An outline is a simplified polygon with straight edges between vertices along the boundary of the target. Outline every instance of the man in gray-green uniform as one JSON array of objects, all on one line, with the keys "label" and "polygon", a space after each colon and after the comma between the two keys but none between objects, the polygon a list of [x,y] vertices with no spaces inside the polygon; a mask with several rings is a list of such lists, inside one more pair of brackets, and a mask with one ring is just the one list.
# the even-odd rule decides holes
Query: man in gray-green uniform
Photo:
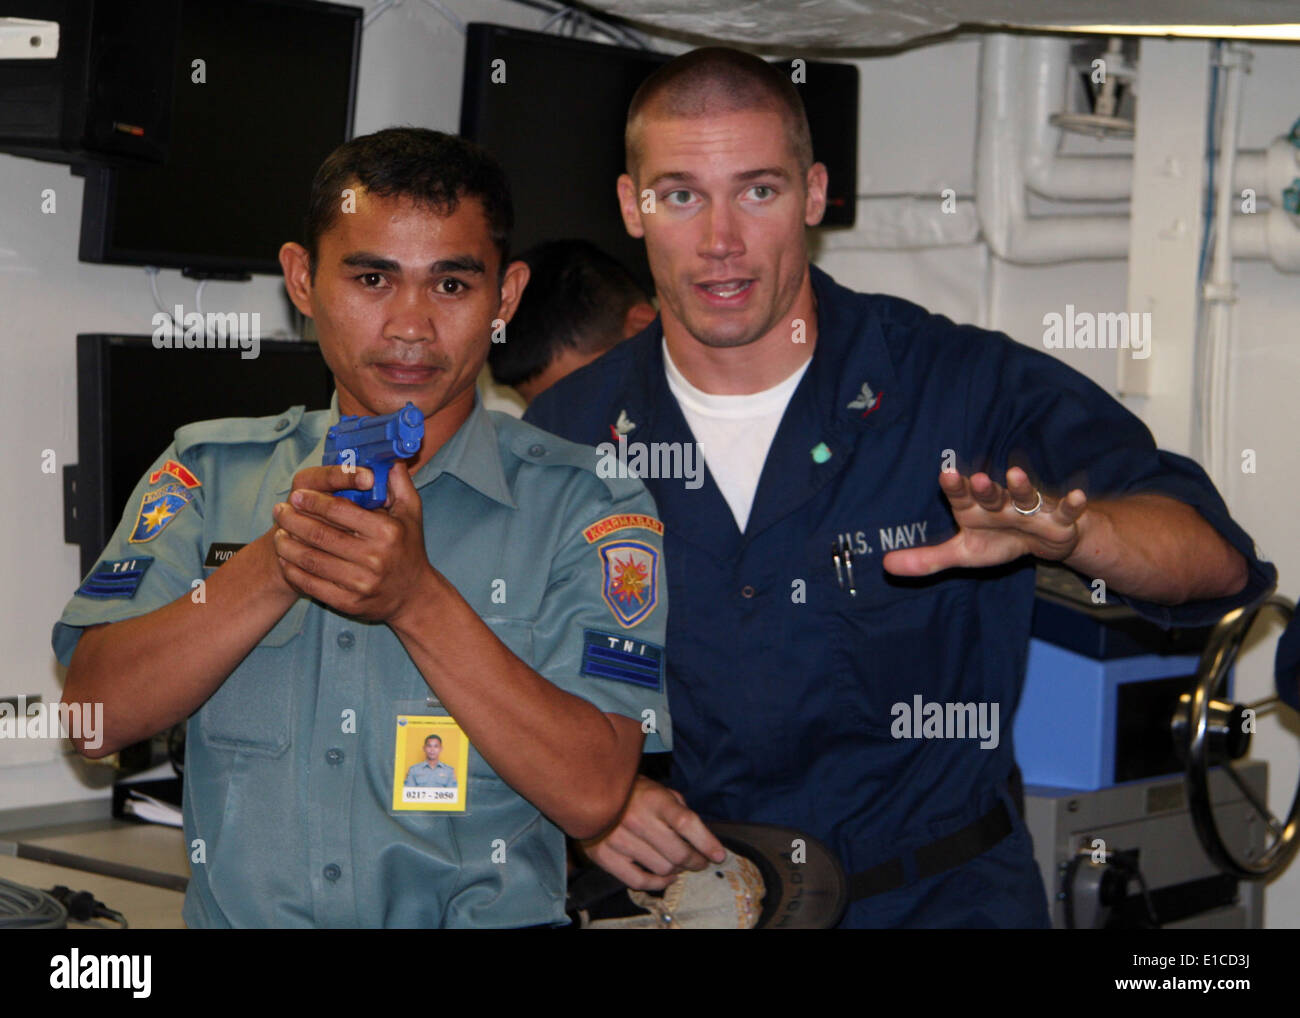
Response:
[{"label": "man in gray-green uniform", "polygon": [[[667,606],[655,506],[639,482],[597,476],[596,453],[482,408],[474,388],[493,331],[509,320],[528,278],[526,265],[507,262],[510,200],[502,170],[481,148],[438,132],[401,127],[351,141],[334,152],[316,173],[303,241],[280,250],[287,292],[314,324],[336,388],[330,410],[187,424],[139,483],[120,527],[53,630],[55,652],[69,667],[64,700],[104,703],[103,743],[85,754],[103,756],[188,718],[184,829],[193,869],[183,913],[189,926],[520,926],[564,921],[564,833],[589,838],[615,823],[643,751],[669,745],[661,650]],[[393,464],[386,506],[365,511],[333,492],[373,485],[370,469],[321,466],[327,429],[343,414],[377,415],[399,410],[410,400],[426,417],[423,445],[410,463]],[[456,789],[404,788],[405,764],[430,728],[454,739],[467,766]]]},{"label": "man in gray-green uniform", "polygon": [[412,765],[407,772],[404,787],[449,787],[456,785],[456,777],[454,768],[439,760],[442,747],[442,739],[436,735],[430,735],[425,739],[424,746],[426,760]]}]

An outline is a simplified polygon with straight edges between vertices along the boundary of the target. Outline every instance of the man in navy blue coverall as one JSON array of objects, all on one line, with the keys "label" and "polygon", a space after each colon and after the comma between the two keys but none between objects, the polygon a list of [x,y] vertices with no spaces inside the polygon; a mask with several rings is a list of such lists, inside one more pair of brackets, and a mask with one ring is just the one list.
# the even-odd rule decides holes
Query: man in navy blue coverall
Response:
[{"label": "man in navy blue coverall", "polygon": [[[1162,625],[1199,625],[1264,592],[1275,578],[1195,462],[1156,449],[1146,426],[1078,372],[1003,335],[953,323],[898,298],[852,293],[809,264],[804,229],[819,223],[826,201],[826,169],[813,161],[803,106],[789,81],[754,56],[711,48],[681,56],[646,81],[628,109],[627,172],[617,183],[623,219],[632,236],[644,237],[660,300],[660,318],[637,336],[553,387],[532,404],[526,418],[567,438],[604,447],[609,470],[638,469],[661,509],[672,610],[667,632],[667,676],[676,733],[670,789],[641,776],[616,828],[584,847],[595,861],[633,887],[659,889],[684,868],[699,869],[722,851],[702,818],[786,824],[824,839],[852,877],[847,926],[1047,926],[1046,896],[1013,795],[1012,719],[1023,682],[1037,559],[1062,562]],[[993,732],[933,730],[899,720],[919,699],[952,715],[953,704],[993,723]],[[697,441],[708,469],[702,483],[685,468]]]}]

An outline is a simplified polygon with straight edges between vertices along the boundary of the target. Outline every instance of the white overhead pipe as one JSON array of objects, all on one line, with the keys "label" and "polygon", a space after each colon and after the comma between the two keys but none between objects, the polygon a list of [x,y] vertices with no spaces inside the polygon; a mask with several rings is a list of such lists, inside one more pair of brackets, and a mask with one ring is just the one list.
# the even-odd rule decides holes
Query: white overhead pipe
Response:
[{"label": "white overhead pipe", "polygon": [[[1053,114],[1069,108],[1070,40],[1063,36],[1037,36],[1024,41],[1025,53],[1023,59],[1025,106],[1025,175],[1029,188],[1046,198],[1082,200],[1127,200],[1131,195],[1133,169],[1131,155],[1062,155],[1059,151],[1064,131],[1049,122]],[[1233,185],[1238,192],[1248,188],[1278,204],[1283,191],[1300,175],[1300,150],[1286,137],[1277,137],[1267,149],[1237,151]]]},{"label": "white overhead pipe", "polygon": [[1103,215],[1030,217],[1027,210],[1021,144],[1024,114],[1018,87],[1020,48],[1013,37],[999,34],[986,37],[982,43],[980,63],[980,95],[976,168],[976,207],[985,239],[995,255],[1009,262],[1048,263],[1086,259],[1126,257],[1129,245],[1129,221],[1127,216]]},{"label": "white overhead pipe", "polygon": [[1205,335],[1207,342],[1202,355],[1201,419],[1202,453],[1212,478],[1222,485],[1227,465],[1223,432],[1229,418],[1231,306],[1236,301],[1236,287],[1232,277],[1232,254],[1231,245],[1236,191],[1233,185],[1237,138],[1244,90],[1242,76],[1249,68],[1249,55],[1234,47],[1227,47],[1221,65],[1224,69],[1222,136],[1218,146],[1221,171],[1215,196],[1215,230],[1213,256],[1208,279],[1204,284],[1202,298],[1208,304]]},{"label": "white overhead pipe", "polygon": [[[1070,39],[1062,35],[1040,35],[1023,41],[1024,96],[1024,178],[1033,191],[1045,198],[1127,200],[1132,193],[1132,155],[1096,156],[1061,156],[1062,128],[1052,126],[1052,115],[1070,106]],[[1249,188],[1274,203],[1281,202],[1283,190],[1300,176],[1300,152],[1288,138],[1275,138],[1269,147],[1237,152],[1234,185],[1239,192]]]},{"label": "white overhead pipe", "polygon": [[[1233,187],[1220,203],[1220,209],[1227,208],[1230,224],[1227,244],[1232,257],[1247,260],[1269,260],[1277,269],[1287,272],[1300,272],[1300,220],[1282,206],[1282,192],[1300,178],[1300,151],[1287,136],[1277,137],[1266,150],[1240,150],[1232,159],[1226,146],[1220,154],[1222,172],[1232,175]],[[1265,197],[1271,205],[1267,211],[1247,212],[1240,211],[1244,191],[1248,188],[1255,192],[1255,198]]]},{"label": "white overhead pipe", "polygon": [[1063,36],[1038,36],[1024,44],[1023,65],[1025,128],[1024,171],[1028,186],[1043,197],[1065,199],[1121,200],[1131,196],[1133,171],[1132,157],[1128,155],[1063,155],[1058,152],[1064,132],[1050,123],[1051,115],[1068,108],[1070,76],[1070,39]]},{"label": "white overhead pipe", "polygon": [[1300,151],[1286,136],[1276,137],[1266,150],[1243,150],[1237,153],[1233,177],[1234,188],[1238,194],[1248,188],[1255,191],[1258,196],[1267,198],[1273,204],[1280,205],[1283,190],[1291,185],[1300,174]]},{"label": "white overhead pipe", "polygon": [[1278,269],[1288,272],[1300,272],[1300,219],[1279,207],[1274,207],[1264,212],[1234,215],[1231,226],[1231,250],[1236,258],[1248,260],[1270,259]]},{"label": "white overhead pipe", "polygon": [[[1132,156],[1059,156],[1060,130],[1050,125],[1049,115],[1064,108],[1069,64],[1069,40],[1063,37],[1040,37],[1024,40],[1008,35],[989,35],[981,43],[979,121],[976,158],[976,210],[983,236],[993,253],[1003,260],[1031,264],[1129,256],[1129,217],[1125,215],[1028,215],[1026,188],[1048,197],[1085,200],[1126,199],[1131,196]],[[1300,152],[1286,137],[1278,137],[1264,150],[1239,150],[1230,170],[1237,196],[1248,187],[1273,205],[1267,212],[1232,215],[1227,241],[1237,259],[1269,259],[1280,271],[1300,272],[1300,222],[1280,207],[1282,190],[1300,176]]]}]

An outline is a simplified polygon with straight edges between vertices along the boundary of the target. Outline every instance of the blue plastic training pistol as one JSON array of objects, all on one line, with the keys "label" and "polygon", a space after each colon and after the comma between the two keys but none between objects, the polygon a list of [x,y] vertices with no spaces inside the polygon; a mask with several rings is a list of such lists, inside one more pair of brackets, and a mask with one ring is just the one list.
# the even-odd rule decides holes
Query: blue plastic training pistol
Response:
[{"label": "blue plastic training pistol", "polygon": [[339,465],[370,468],[375,476],[372,490],[340,490],[335,493],[366,509],[380,508],[386,502],[388,475],[393,461],[410,457],[418,451],[424,435],[424,417],[418,407],[409,401],[405,407],[388,415],[376,416],[345,415],[327,432],[323,465]]}]

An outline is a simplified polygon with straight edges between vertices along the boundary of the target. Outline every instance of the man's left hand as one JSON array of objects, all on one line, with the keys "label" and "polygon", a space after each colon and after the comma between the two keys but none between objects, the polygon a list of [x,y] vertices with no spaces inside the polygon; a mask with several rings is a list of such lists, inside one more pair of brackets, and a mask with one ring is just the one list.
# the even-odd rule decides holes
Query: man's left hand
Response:
[{"label": "man's left hand", "polygon": [[[989,567],[1012,561],[1026,554],[1057,562],[1070,558],[1079,542],[1088,499],[1082,489],[1075,489],[1062,499],[1053,499],[1035,489],[1023,469],[1012,467],[1007,470],[1006,487],[996,484],[986,473],[977,473],[969,478],[954,470],[939,474],[939,483],[953,511],[959,533],[940,545],[892,551],[883,558],[884,569],[896,575],[920,576],[955,567]],[[1027,512],[1036,506],[1041,496],[1041,507],[1031,515],[1016,511],[1016,505]]]},{"label": "man's left hand", "polygon": [[422,504],[404,462],[394,462],[389,475],[390,502],[383,508],[367,511],[336,495],[308,489],[293,490],[288,503],[276,506],[275,546],[286,581],[304,596],[311,597],[341,613],[367,621],[390,622],[412,603],[433,574],[424,545]]}]

